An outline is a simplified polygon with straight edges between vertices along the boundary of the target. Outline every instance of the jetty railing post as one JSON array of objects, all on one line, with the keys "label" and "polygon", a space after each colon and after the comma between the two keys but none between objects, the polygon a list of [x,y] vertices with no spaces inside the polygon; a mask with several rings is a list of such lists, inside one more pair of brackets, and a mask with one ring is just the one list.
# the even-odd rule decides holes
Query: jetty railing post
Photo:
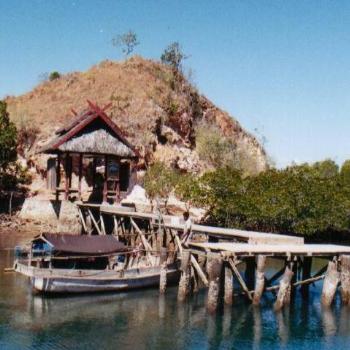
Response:
[{"label": "jetty railing post", "polygon": [[190,271],[191,271],[190,266],[190,257],[191,255],[189,250],[182,250],[181,259],[181,275],[179,283],[178,292],[178,298],[177,296],[178,301],[183,302],[187,297],[190,293],[190,278],[191,280]]},{"label": "jetty railing post", "polygon": [[342,255],[340,258],[340,266],[341,270],[340,272],[341,290],[341,294],[342,302],[345,306],[350,304],[350,255]]},{"label": "jetty railing post", "polygon": [[274,310],[277,311],[281,310],[284,306],[289,304],[290,300],[291,282],[293,276],[293,272],[290,266],[286,266],[285,271],[281,280],[280,281],[279,289],[278,293],[277,298],[274,305]]},{"label": "jetty railing post", "polygon": [[207,303],[207,308],[210,313],[214,313],[217,309],[219,300],[220,286],[220,280],[223,264],[223,260],[219,258],[208,257],[207,265],[207,269],[209,282],[208,296]]},{"label": "jetty railing post", "polygon": [[230,305],[234,304],[233,303],[233,275],[232,270],[228,262],[225,262],[224,267],[225,274],[224,289],[224,300],[225,304]]},{"label": "jetty railing post", "polygon": [[160,279],[159,290],[161,294],[164,294],[166,290],[167,280],[167,249],[163,247],[160,250]]},{"label": "jetty railing post", "polygon": [[256,278],[254,294],[252,303],[257,306],[260,302],[261,297],[263,293],[265,284],[265,273],[264,273],[266,262],[266,256],[262,255],[258,255],[257,258]]},{"label": "jetty railing post", "polygon": [[339,273],[337,269],[337,262],[335,261],[329,261],[328,266],[325,277],[323,285],[321,300],[322,305],[326,306],[330,306],[332,304],[336,291],[340,278]]}]

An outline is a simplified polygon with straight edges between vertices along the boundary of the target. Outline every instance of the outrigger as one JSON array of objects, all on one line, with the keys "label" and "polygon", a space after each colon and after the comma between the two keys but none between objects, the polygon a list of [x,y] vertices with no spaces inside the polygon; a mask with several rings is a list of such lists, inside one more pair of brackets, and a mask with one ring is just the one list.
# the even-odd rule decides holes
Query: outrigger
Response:
[{"label": "outrigger", "polygon": [[177,283],[180,274],[178,261],[170,256],[162,261],[162,254],[152,255],[141,248],[130,247],[121,242],[114,235],[79,235],[44,233],[31,240],[28,255],[24,258],[17,259],[14,264],[14,270],[30,278],[34,290],[45,293],[84,293],[122,291],[139,288],[154,287],[159,286],[161,273],[166,274],[167,284]]}]

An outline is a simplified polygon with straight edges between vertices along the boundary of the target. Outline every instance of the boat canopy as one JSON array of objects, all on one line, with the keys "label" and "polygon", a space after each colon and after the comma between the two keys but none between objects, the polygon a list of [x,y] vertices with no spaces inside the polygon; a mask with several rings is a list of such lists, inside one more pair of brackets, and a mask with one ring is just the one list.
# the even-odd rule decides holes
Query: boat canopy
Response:
[{"label": "boat canopy", "polygon": [[127,251],[128,249],[124,244],[111,235],[90,235],[92,236],[84,235],[78,235],[59,233],[60,234],[48,233],[44,233],[32,240],[34,249],[39,244],[45,244],[45,250],[48,249],[57,253],[58,252],[71,254],[96,255],[103,255]]}]

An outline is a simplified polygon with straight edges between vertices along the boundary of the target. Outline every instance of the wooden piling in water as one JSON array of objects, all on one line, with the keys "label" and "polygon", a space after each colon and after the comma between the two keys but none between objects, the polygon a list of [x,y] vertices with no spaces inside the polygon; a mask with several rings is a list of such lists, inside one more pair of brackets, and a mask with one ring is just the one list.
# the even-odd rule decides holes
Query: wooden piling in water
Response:
[{"label": "wooden piling in water", "polygon": [[252,304],[257,305],[260,303],[261,297],[263,293],[265,284],[265,273],[264,273],[266,262],[266,256],[262,255],[258,255],[257,258],[257,262],[255,286],[254,294]]},{"label": "wooden piling in water", "polygon": [[340,258],[340,275],[341,289],[340,287],[341,293],[342,303],[345,305],[350,305],[350,256],[348,255],[342,255]]},{"label": "wooden piling in water", "polygon": [[290,300],[291,285],[291,281],[293,276],[293,271],[287,266],[284,273],[282,278],[280,281],[278,294],[274,306],[274,310],[277,311],[281,310],[284,306],[289,304]]},{"label": "wooden piling in water", "polygon": [[255,279],[255,257],[253,256],[251,257],[247,257],[245,260],[246,265],[245,274],[245,282],[249,290],[250,290],[254,289]]},{"label": "wooden piling in water", "polygon": [[337,269],[337,263],[333,261],[328,262],[328,266],[325,277],[323,285],[321,300],[323,306],[329,306],[332,304],[336,291],[339,281],[339,273]]},{"label": "wooden piling in water", "polygon": [[163,247],[162,247],[160,251],[160,277],[159,290],[161,294],[164,294],[166,290],[167,280],[167,249]]},{"label": "wooden piling in water", "polygon": [[[308,280],[311,276],[312,261],[312,257],[308,257],[306,255],[303,259],[302,270],[302,281]],[[301,293],[304,298],[307,298],[309,294],[309,285],[310,284],[306,283],[302,285],[301,286]]]},{"label": "wooden piling in water", "polygon": [[178,291],[178,295],[177,299],[181,302],[185,300],[189,294],[190,292],[191,269],[190,264],[190,259],[191,253],[187,250],[183,250],[181,256],[181,275],[179,283]]},{"label": "wooden piling in water", "polygon": [[230,305],[234,304],[233,303],[233,275],[232,270],[227,262],[226,264],[225,262],[224,268],[225,272],[224,291],[224,300],[225,304]]},{"label": "wooden piling in water", "polygon": [[207,304],[207,308],[210,313],[212,313],[216,311],[218,304],[219,295],[220,289],[220,280],[223,263],[222,259],[216,258],[208,258],[207,267],[208,276],[209,280],[209,284]]}]

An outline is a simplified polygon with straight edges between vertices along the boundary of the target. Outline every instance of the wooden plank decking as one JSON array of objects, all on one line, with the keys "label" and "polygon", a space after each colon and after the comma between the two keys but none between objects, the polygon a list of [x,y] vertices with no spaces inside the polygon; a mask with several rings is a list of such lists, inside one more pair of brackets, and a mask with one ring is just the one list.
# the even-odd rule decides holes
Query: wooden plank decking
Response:
[{"label": "wooden plank decking", "polygon": [[[195,233],[201,233],[206,235],[223,239],[233,240],[234,239],[254,244],[254,243],[265,244],[304,244],[304,238],[279,234],[248,231],[230,228],[223,228],[193,224],[191,229]],[[112,206],[100,206],[100,213],[126,217],[152,220],[156,222],[160,219],[157,214],[129,211],[128,212],[126,207],[124,208]],[[162,215],[165,228],[182,231],[185,226],[181,217],[168,215]]]},{"label": "wooden plank decking", "polygon": [[219,252],[224,256],[249,256],[262,254],[268,256],[279,256],[283,257],[294,256],[335,256],[345,254],[350,254],[350,246],[337,245],[331,244],[287,244],[289,245],[281,244],[257,244],[235,243],[228,243],[224,242],[214,243],[197,243],[191,242],[189,245],[192,251],[197,251],[214,252],[218,253]]}]

